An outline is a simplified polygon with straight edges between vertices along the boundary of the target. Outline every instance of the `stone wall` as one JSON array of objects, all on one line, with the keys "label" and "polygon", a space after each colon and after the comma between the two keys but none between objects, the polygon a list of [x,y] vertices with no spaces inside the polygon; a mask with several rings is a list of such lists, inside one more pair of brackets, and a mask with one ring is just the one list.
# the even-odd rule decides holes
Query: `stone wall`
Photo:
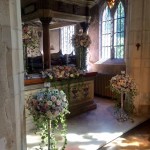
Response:
[{"label": "stone wall", "polygon": [[24,150],[26,146],[25,146],[24,142],[25,144],[24,124],[24,120],[23,116],[24,104],[23,94],[24,90],[23,79],[23,60],[22,35],[21,22],[20,5],[20,1],[16,0],[1,0],[0,3],[0,90],[0,127],[0,149],[3,150]]},{"label": "stone wall", "polygon": [[[138,95],[135,99],[135,105],[137,114],[144,114],[146,115],[150,113],[150,15],[149,17],[150,11],[150,0],[134,0],[130,1],[130,0],[128,2],[128,7],[126,8],[127,12],[126,36],[125,41],[126,41],[125,50],[125,61],[126,67],[124,64],[120,65],[112,64],[113,65],[101,64],[96,63],[99,59],[99,41],[98,43],[99,37],[99,18],[98,16],[101,4],[95,6],[91,11],[92,18],[91,23],[89,29],[89,34],[92,40],[92,43],[90,47],[89,54],[89,70],[96,71],[102,73],[117,73],[121,70],[125,70],[126,68],[127,73],[133,78],[134,78],[136,83],[138,87],[138,91],[139,91]],[[137,46],[139,43],[141,47],[137,48]]]},{"label": "stone wall", "polygon": [[[149,10],[150,4],[150,0],[133,0],[128,2],[128,14],[127,19],[128,17],[127,24],[127,39],[126,43],[127,49],[126,57],[127,71],[135,80],[138,86],[138,89],[139,93],[135,100],[135,104],[136,108],[138,114],[149,114],[150,112],[150,18],[149,13],[150,15],[150,8]],[[139,49],[136,47],[137,43],[141,44],[140,45]]]}]

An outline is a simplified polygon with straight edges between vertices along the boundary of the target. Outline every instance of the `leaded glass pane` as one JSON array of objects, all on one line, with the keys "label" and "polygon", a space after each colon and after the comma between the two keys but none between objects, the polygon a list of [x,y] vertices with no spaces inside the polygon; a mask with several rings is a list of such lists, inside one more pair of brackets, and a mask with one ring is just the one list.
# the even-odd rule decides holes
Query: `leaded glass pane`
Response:
[{"label": "leaded glass pane", "polygon": [[124,47],[122,46],[115,46],[114,49],[114,57],[117,59],[122,59],[124,54],[123,51]]},{"label": "leaded glass pane", "polygon": [[125,27],[124,26],[125,18],[124,9],[122,3],[120,2],[114,16],[114,58],[121,59],[119,58],[123,58],[124,54],[124,31]]},{"label": "leaded glass pane", "polygon": [[110,58],[110,54],[111,42],[111,18],[110,11],[108,7],[108,5],[104,10],[102,18],[102,43],[101,41],[102,45],[102,58]]},{"label": "leaded glass pane", "polygon": [[61,28],[61,45],[62,53],[63,55],[67,54],[71,54],[73,52],[74,54],[74,47],[72,46],[71,39],[75,31],[75,29],[73,28],[75,28],[73,24],[72,26],[68,26]]}]

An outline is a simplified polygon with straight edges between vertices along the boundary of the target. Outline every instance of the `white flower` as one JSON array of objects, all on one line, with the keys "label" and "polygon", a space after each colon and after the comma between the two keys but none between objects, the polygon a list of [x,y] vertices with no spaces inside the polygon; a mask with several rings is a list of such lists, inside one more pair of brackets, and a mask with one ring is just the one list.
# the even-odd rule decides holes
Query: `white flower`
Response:
[{"label": "white flower", "polygon": [[58,105],[58,107],[61,103],[58,99],[56,103]]},{"label": "white flower", "polygon": [[73,79],[74,75],[75,74],[70,74],[70,78],[71,76]]},{"label": "white flower", "polygon": [[47,101],[47,103],[50,107],[52,105],[52,101]]}]

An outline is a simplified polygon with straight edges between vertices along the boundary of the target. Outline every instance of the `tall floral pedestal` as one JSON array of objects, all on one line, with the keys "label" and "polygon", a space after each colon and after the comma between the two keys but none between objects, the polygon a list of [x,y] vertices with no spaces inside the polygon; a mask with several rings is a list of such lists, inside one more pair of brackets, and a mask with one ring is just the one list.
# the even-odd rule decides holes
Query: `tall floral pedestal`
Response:
[{"label": "tall floral pedestal", "polygon": [[68,108],[68,101],[66,97],[66,94],[61,90],[55,89],[57,88],[52,88],[48,86],[50,84],[43,84],[47,86],[46,87],[42,88],[38,91],[35,92],[28,96],[26,103],[26,107],[30,113],[30,114],[33,119],[33,120],[35,127],[35,133],[41,137],[41,141],[39,145],[40,149],[47,148],[47,150],[54,150],[58,149],[58,147],[56,137],[55,135],[57,134],[61,135],[60,136],[63,140],[61,148],[59,145],[59,147],[63,150],[64,150],[67,143],[66,133],[67,129],[66,118],[66,114],[68,114],[69,113]]},{"label": "tall floral pedestal", "polygon": [[120,96],[121,96],[120,100],[121,100],[120,104],[121,102],[121,107],[120,108],[116,110],[114,114],[116,119],[121,122],[127,121],[129,118],[129,117],[125,111],[124,112],[124,107],[125,93],[123,92],[121,92]]},{"label": "tall floral pedestal", "polygon": [[[115,117],[116,117],[118,121],[125,121],[129,119],[131,119],[132,122],[134,120],[131,117],[132,114],[133,116],[134,110],[134,103],[133,101],[135,97],[137,94],[137,90],[136,85],[133,79],[128,76],[130,75],[125,74],[125,71],[121,71],[121,75],[117,75],[112,77],[110,81],[110,87],[113,93],[116,100],[120,100],[119,103],[119,105],[117,105],[118,108],[116,112],[115,113]],[[118,97],[119,95],[120,97],[120,98]],[[128,117],[129,115],[130,117]]]},{"label": "tall floral pedestal", "polygon": [[86,65],[87,59],[87,48],[83,46],[81,46],[77,48],[76,51],[76,59],[77,67],[78,69],[86,71],[87,69],[87,63]]}]

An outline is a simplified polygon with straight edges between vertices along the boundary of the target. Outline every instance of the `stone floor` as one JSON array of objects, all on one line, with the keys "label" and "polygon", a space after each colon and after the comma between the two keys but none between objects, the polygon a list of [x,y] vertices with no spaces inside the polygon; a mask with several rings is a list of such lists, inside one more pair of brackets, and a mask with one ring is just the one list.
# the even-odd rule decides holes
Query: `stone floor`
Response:
[{"label": "stone floor", "polygon": [[[107,150],[105,149],[115,150],[121,150],[120,149],[110,149],[112,147],[109,145],[106,147],[103,146],[124,134],[127,130],[128,131],[146,120],[147,120],[148,117],[144,117],[140,118],[138,117],[134,117],[134,122],[130,120],[128,120],[124,122],[118,122],[114,116],[114,103],[112,100],[108,99],[101,98],[95,97],[95,101],[97,104],[97,109],[87,112],[75,117],[71,118],[67,120],[68,124],[68,130],[67,139],[68,141],[67,146],[65,150],[93,150],[102,149]],[[35,150],[38,145],[40,141],[40,140],[39,136],[35,135],[34,133],[30,132],[31,133],[27,133],[27,142],[28,150]],[[126,150],[125,149],[121,149],[122,150]],[[61,140],[60,143],[61,145]]]},{"label": "stone floor", "polygon": [[103,147],[98,150],[150,150],[150,119],[148,120],[134,128],[124,134],[120,137],[107,144]]}]

